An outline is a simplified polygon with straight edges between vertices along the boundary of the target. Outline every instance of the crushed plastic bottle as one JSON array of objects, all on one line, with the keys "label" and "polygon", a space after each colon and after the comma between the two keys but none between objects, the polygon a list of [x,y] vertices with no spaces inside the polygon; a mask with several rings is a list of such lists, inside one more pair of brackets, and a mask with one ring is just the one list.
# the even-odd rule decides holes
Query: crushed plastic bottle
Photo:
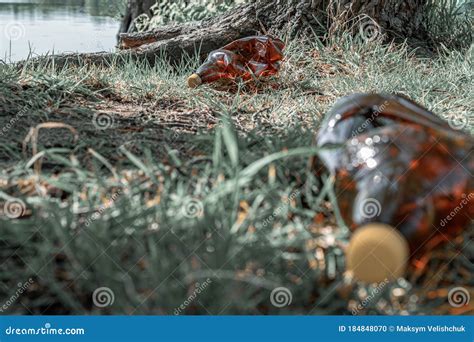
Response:
[{"label": "crushed plastic bottle", "polygon": [[234,81],[238,79],[248,81],[254,78],[266,77],[277,73],[283,58],[283,52],[285,45],[281,40],[267,36],[252,36],[237,40],[221,48],[210,53],[203,65],[192,75],[188,79],[188,86],[194,88],[204,83],[211,83],[220,80],[225,80]]},{"label": "crushed plastic bottle", "polygon": [[431,249],[440,242],[458,235],[471,221],[474,216],[474,137],[455,129],[437,116],[404,97],[392,95],[357,94],[343,98],[337,102],[328,115],[316,139],[318,147],[334,147],[320,152],[319,158],[334,177],[337,200],[342,217],[351,230],[355,231],[348,249],[348,267],[353,269],[361,280],[377,281],[402,275],[402,270],[407,260]]}]

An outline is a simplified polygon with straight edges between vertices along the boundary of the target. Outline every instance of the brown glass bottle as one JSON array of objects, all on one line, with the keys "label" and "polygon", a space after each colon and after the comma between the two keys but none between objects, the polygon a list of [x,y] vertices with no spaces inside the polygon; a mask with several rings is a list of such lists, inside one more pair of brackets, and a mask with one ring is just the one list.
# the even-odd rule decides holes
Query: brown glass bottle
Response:
[{"label": "brown glass bottle", "polygon": [[335,177],[335,190],[342,217],[351,230],[355,231],[348,250],[348,267],[356,271],[363,280],[374,281],[401,276],[407,259],[413,258],[432,248],[439,242],[456,236],[470,223],[474,213],[474,140],[470,135],[455,129],[432,113],[404,97],[390,95],[358,94],[341,99],[329,113],[317,137],[317,146],[322,147],[337,147],[320,153],[319,157],[325,166]]},{"label": "brown glass bottle", "polygon": [[220,80],[225,80],[234,81],[238,79],[246,81],[256,78],[269,76],[277,73],[280,67],[280,63],[283,58],[283,54],[284,44],[281,40],[267,36],[253,36],[234,41],[220,49],[211,52],[202,66],[197,69],[196,73],[188,78],[188,85],[193,88],[205,83],[211,83]]}]

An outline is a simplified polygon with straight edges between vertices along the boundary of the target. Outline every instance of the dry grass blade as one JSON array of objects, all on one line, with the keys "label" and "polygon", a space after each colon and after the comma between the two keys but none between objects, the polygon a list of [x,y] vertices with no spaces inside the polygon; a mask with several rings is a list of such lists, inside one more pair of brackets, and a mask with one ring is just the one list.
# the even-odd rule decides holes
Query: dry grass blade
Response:
[{"label": "dry grass blade", "polygon": [[[34,159],[38,154],[38,143],[39,131],[42,129],[56,129],[63,128],[69,130],[73,136],[73,142],[77,143],[79,136],[77,130],[73,127],[67,124],[58,122],[46,122],[31,128],[28,134],[23,141],[23,153],[25,157],[27,154],[28,144],[31,143],[32,154]],[[34,164],[35,172],[40,175],[41,169],[41,159],[42,155],[38,159],[37,157]]]}]

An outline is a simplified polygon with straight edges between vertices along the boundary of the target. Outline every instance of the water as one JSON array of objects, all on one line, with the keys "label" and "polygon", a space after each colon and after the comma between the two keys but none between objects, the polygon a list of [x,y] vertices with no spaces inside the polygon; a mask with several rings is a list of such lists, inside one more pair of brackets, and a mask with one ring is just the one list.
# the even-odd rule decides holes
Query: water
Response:
[{"label": "water", "polygon": [[26,58],[31,51],[34,56],[49,53],[72,52],[92,52],[113,50],[116,44],[116,36],[120,23],[120,14],[123,9],[124,0],[0,0],[0,59],[7,61],[18,61]]}]

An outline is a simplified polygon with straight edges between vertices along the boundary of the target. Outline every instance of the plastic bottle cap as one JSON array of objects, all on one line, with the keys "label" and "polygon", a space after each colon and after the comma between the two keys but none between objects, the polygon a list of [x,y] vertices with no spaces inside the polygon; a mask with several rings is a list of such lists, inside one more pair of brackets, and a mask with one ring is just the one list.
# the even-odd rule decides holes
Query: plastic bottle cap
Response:
[{"label": "plastic bottle cap", "polygon": [[193,74],[188,78],[187,82],[189,87],[191,88],[195,88],[201,85],[202,83],[201,77],[197,74]]},{"label": "plastic bottle cap", "polygon": [[359,228],[353,235],[346,253],[347,268],[353,272],[355,278],[361,281],[372,283],[377,283],[388,280],[389,281],[404,276],[409,255],[409,248],[407,240],[394,228],[388,225],[379,223],[372,223]]}]

